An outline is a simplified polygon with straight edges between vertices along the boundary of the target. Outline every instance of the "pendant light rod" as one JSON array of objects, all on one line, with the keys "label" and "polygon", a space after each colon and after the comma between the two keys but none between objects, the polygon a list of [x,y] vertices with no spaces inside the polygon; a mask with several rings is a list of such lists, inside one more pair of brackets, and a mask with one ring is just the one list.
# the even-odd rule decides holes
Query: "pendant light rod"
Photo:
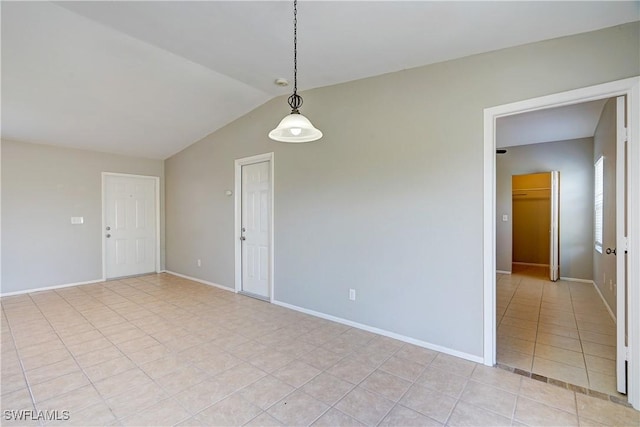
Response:
[{"label": "pendant light rod", "polygon": [[297,94],[297,0],[294,0],[294,17],[293,21],[294,25],[294,87],[293,94],[288,98],[288,102],[292,110],[292,114],[299,114],[299,108],[303,102],[302,97]]}]

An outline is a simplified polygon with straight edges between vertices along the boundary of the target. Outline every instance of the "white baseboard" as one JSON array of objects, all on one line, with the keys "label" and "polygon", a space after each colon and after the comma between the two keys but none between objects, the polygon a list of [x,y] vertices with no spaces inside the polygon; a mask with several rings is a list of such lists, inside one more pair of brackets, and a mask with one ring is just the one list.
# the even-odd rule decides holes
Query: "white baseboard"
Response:
[{"label": "white baseboard", "polygon": [[481,357],[440,346],[388,331],[327,314],[300,307],[279,301],[274,300],[273,304],[297,311],[317,317],[374,333],[395,339],[418,346],[436,351],[478,363],[484,363],[484,359]]},{"label": "white baseboard", "polygon": [[512,264],[526,266],[546,267],[549,267],[549,264],[540,264],[532,263],[516,262],[512,262]]},{"label": "white baseboard", "polygon": [[201,283],[206,285],[211,286],[227,291],[235,293],[235,289],[234,288],[230,288],[219,284],[211,282],[201,279],[186,275],[178,273],[169,270],[165,270],[162,272],[169,274]]},{"label": "white baseboard", "polygon": [[594,281],[591,281],[598,294],[602,300],[613,321],[616,323],[616,313],[614,313],[601,292],[601,291]]},{"label": "white baseboard", "polygon": [[509,275],[513,273],[510,271],[496,270],[496,273],[501,274],[505,274]]},{"label": "white baseboard", "polygon": [[18,291],[4,293],[0,293],[0,297],[4,297],[24,294],[38,292],[47,291],[64,288],[99,283],[105,281],[102,279],[97,279],[95,280],[80,282],[58,285],[37,288]]},{"label": "white baseboard", "polygon": [[593,280],[576,278],[564,277],[563,278],[561,275],[560,280],[565,281],[577,282],[581,283],[594,284]]}]

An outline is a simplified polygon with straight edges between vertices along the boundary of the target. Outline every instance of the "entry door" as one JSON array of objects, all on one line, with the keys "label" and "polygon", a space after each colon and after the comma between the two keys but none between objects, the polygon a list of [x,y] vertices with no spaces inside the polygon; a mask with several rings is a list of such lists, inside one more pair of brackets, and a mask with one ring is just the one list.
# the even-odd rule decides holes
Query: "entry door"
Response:
[{"label": "entry door", "polygon": [[550,205],[551,209],[550,228],[550,257],[549,268],[550,280],[556,282],[559,278],[559,171],[550,171]]},{"label": "entry door", "polygon": [[[608,206],[615,206],[615,212],[609,215],[615,218],[615,225],[607,231],[607,221],[605,220],[603,230],[603,244],[607,257],[615,257],[615,275],[611,278],[616,285],[616,312],[617,346],[616,368],[617,374],[617,390],[621,393],[627,393],[626,380],[627,346],[627,312],[626,289],[626,247],[627,243],[626,234],[626,172],[627,168],[626,155],[627,134],[626,129],[626,97],[622,96],[616,99],[616,157],[612,166],[615,170],[615,203],[605,203],[605,210]],[[606,192],[608,186],[605,180],[604,191]],[[604,212],[606,219],[608,212]],[[607,199],[608,194],[604,193]]]},{"label": "entry door", "polygon": [[114,278],[156,272],[157,225],[156,220],[156,179],[152,177],[144,177],[104,174],[104,212],[105,272],[106,278]]},{"label": "entry door", "polygon": [[271,191],[270,164],[269,160],[257,163],[242,165],[241,184],[241,214],[242,218],[241,227],[242,276],[241,291],[245,293],[265,299],[269,299],[270,293],[270,248],[271,202],[270,197]]}]

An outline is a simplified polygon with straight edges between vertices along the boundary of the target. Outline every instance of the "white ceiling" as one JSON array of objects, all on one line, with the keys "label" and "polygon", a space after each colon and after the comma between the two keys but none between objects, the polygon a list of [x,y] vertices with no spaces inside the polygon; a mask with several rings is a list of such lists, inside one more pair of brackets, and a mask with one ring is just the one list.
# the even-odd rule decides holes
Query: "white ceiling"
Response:
[{"label": "white ceiling", "polygon": [[497,119],[496,136],[496,144],[498,148],[583,138],[594,136],[595,130],[607,99],[541,110],[504,117]]},{"label": "white ceiling", "polygon": [[[2,2],[2,138],[67,146],[153,158],[164,159],[269,100],[291,90],[273,85],[275,77],[292,78],[292,4],[288,1],[203,1],[35,2]],[[299,87],[303,89],[324,86],[517,45],[608,27],[640,19],[639,2],[551,2],[299,1]],[[289,113],[283,102],[282,115]]]}]

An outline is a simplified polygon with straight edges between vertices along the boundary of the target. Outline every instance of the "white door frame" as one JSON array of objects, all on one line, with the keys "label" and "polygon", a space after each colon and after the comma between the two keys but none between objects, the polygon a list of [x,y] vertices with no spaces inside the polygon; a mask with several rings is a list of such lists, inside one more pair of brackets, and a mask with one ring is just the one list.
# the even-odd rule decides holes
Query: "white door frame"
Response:
[{"label": "white door frame", "polygon": [[274,297],[274,195],[274,152],[262,154],[235,160],[235,202],[234,206],[235,212],[234,230],[235,252],[235,293],[242,291],[242,247],[241,243],[242,211],[242,166],[264,162],[269,162],[270,185],[270,209],[269,254],[269,301],[273,303]]},{"label": "white door frame", "polygon": [[156,273],[160,272],[160,178],[156,176],[139,175],[131,174],[104,172],[102,172],[101,182],[102,198],[101,242],[102,248],[102,281],[106,280],[106,229],[106,218],[105,214],[106,206],[106,190],[105,185],[107,176],[116,176],[134,178],[149,179],[154,181],[155,187],[155,200],[156,222],[156,244],[155,269]]},{"label": "white door frame", "polygon": [[484,164],[483,245],[484,329],[484,365],[493,366],[496,362],[496,175],[495,163],[496,150],[496,118],[527,112],[625,95],[627,96],[628,138],[628,197],[626,210],[628,223],[627,291],[628,295],[628,345],[629,349],[627,395],[629,403],[636,409],[640,410],[640,76],[573,90],[484,109],[484,146],[483,150]]}]

